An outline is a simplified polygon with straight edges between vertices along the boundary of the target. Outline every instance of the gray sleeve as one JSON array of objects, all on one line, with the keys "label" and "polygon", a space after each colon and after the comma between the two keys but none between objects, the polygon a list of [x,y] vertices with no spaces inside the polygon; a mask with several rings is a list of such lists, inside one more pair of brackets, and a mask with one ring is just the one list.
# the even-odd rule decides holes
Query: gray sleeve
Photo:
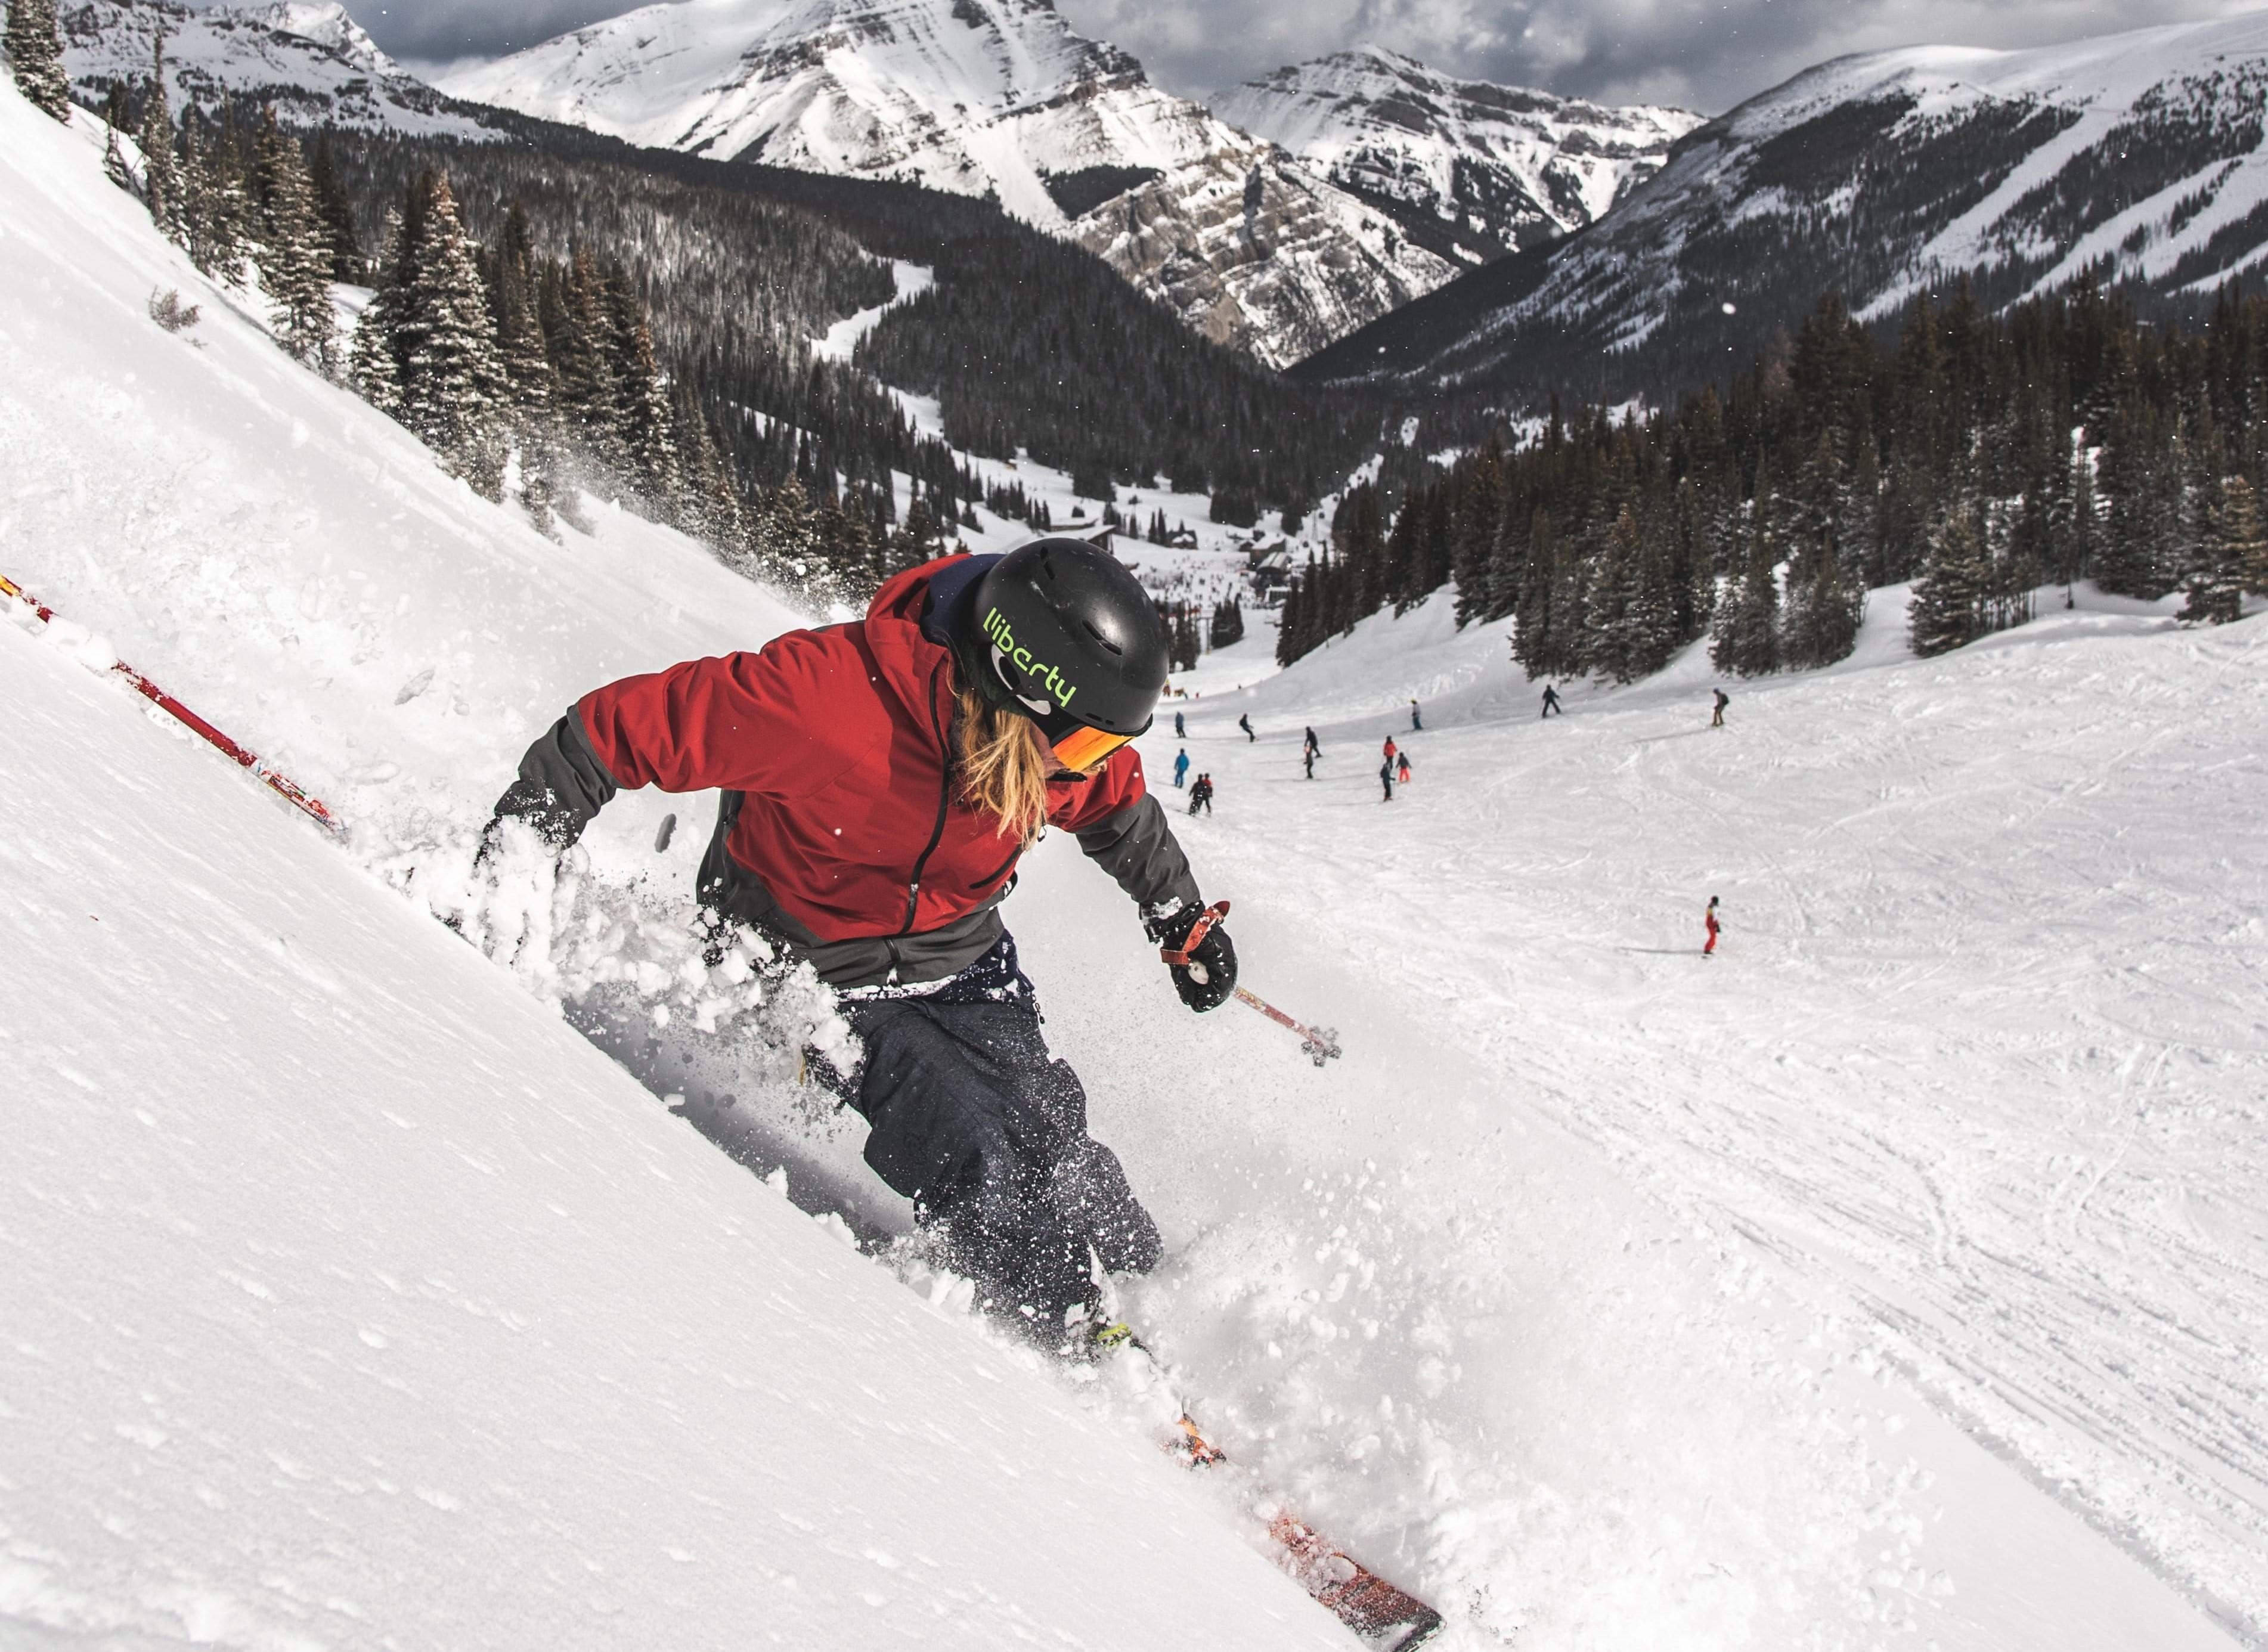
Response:
[{"label": "gray sleeve", "polygon": [[1076,833],[1083,851],[1089,858],[1110,874],[1138,905],[1146,911],[1176,898],[1189,904],[1202,903],[1198,888],[1186,856],[1172,833],[1165,812],[1154,795],[1145,795],[1141,800],[1097,825]]},{"label": "gray sleeve", "polygon": [[601,808],[615,795],[619,786],[589,743],[578,712],[572,708],[532,745],[521,759],[518,778],[497,801],[496,815],[525,820],[554,844],[562,846],[574,843]]}]

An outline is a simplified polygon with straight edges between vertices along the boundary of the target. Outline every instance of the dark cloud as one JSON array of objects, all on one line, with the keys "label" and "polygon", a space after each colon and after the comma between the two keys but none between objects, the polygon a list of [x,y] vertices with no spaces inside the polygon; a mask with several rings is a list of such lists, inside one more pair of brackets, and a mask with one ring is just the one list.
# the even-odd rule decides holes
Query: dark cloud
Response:
[{"label": "dark cloud", "polygon": [[[1394,47],[1451,74],[1609,100],[1667,102],[1716,114],[1815,63],[1847,53],[1923,41],[2003,47],[2043,44],[2156,23],[2220,17],[2256,8],[2256,0],[1056,0],[1072,26],[1133,51],[1161,85],[1190,95],[1221,88],[1280,65],[1367,41]],[[498,55],[631,8],[610,0],[398,0],[381,10],[349,0],[350,9],[387,51],[424,63]]]}]

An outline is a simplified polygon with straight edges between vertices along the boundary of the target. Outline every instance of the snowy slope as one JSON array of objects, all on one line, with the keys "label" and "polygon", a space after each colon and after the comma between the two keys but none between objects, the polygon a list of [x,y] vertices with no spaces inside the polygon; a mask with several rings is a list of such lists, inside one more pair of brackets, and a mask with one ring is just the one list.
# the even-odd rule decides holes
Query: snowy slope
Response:
[{"label": "snowy slope", "polygon": [[[1313,1611],[1237,1548],[1239,1498],[1167,1475],[1108,1393],[1058,1387],[817,1232],[534,1012],[557,997],[652,1080],[669,1060],[725,1086],[755,1169],[784,1163],[797,1202],[880,1235],[903,1214],[856,1165],[857,1132],[792,1080],[807,1006],[788,992],[710,1035],[722,987],[683,965],[702,799],[619,799],[556,903],[467,914],[490,937],[528,930],[511,977],[377,886],[441,894],[524,741],[577,690],[615,673],[758,640],[790,617],[674,536],[602,512],[599,535],[552,546],[445,480],[401,432],[285,361],[99,181],[98,148],[0,96],[0,564],[349,814],[343,854],[210,755],[144,723],[133,699],[0,632],[0,695],[38,721],[0,794],[22,948],[0,949],[1,1062],[37,1086],[40,1127],[0,1136],[11,1254],[0,1361],[0,1608],[168,1642],[292,1635],[344,1646],[476,1644],[487,1602],[537,1626],[487,1644],[742,1645],[787,1570],[811,1596],[780,1632],[821,1644],[1266,1646],[1309,1634]],[[1518,781],[1527,720],[1428,737],[1465,741],[1392,816],[1366,797],[1368,767],[1294,791],[1295,719],[1322,723],[1328,753],[1368,745],[1409,692],[1455,725],[1442,682],[1496,659],[1500,637],[1394,646],[1333,679],[1340,648],[1252,690],[1267,744],[1238,744],[1232,701],[1193,701],[1192,749],[1223,780],[1221,812],[1187,830],[1208,894],[1232,896],[1248,985],[1344,1030],[1346,1058],[1319,1073],[1259,1016],[1182,1012],[1118,893],[1060,841],[1042,847],[1009,910],[1064,1053],[1164,1229],[1172,1256],[1130,1305],[1221,1443],[1319,1524],[1450,1611],[1449,1648],[2211,1648],[2228,1639],[2157,1574],[2075,1516],[2095,1478],[2056,1498],[1941,1419],[1912,1337],[1868,1292],[1926,1277],[1926,1206],[1885,1176],[1837,1093],[1830,1132],[1734,1127],[1800,1073],[1773,1003],[1667,973],[1570,966],[1587,879],[1603,926],[1721,868],[1650,864],[1647,841],[1690,852],[1691,797],[1615,784],[1629,751],[1609,741],[1563,783],[1572,812],[1523,836],[1521,793],[1474,789],[1433,830],[1418,809],[1462,774]],[[2187,1487],[2161,1479],[2124,1543],[2254,1624],[2239,1514],[2169,1561],[2156,1535]],[[1845,1273],[1741,1207],[1803,1187],[1904,1219]],[[2049,750],[2102,662],[2076,654],[2065,689],[1991,701],[1998,751]],[[1803,956],[1775,973],[1834,1039],[1879,984]],[[1758,787],[1712,853],[1804,841]],[[1848,697],[1828,678],[1821,710],[1761,761],[1837,747]],[[1904,726],[1864,723],[1844,774],[1904,773]],[[180,339],[143,319],[150,287],[178,284],[209,316]],[[1892,835],[1869,864],[1877,903],[1929,887]],[[2250,745],[2196,763],[2207,803],[2257,778]],[[2048,1371],[2048,1356],[1978,1336],[1995,1384]],[[967,1463],[972,1432],[1021,1474],[1001,1500]],[[990,1597],[929,1586],[923,1558],[966,1561]],[[196,1082],[144,1124],[114,1098]],[[982,1420],[960,1406],[978,1364],[1001,1379]],[[1727,1159],[1686,1147],[1688,1120],[1723,1123]],[[409,1552],[442,1560],[376,1593],[365,1582]],[[1734,1026],[1696,1071],[1692,1015]],[[2236,1339],[2253,1320],[2242,1274],[2224,1287]],[[2215,1243],[2250,1256],[2242,1206]],[[687,819],[666,854],[652,847],[666,809]],[[1668,1123],[1618,1125],[1659,1097]],[[1488,858],[1534,842],[1535,867]]]},{"label": "snowy slope", "polygon": [[[1923,46],[1839,59],[1808,70],[1700,129],[1598,230],[1535,268],[1444,291],[1348,350],[1335,372],[1399,371],[1423,378],[1572,374],[1605,351],[1651,351],[1656,369],[1720,363],[1728,348],[1742,358],[1828,291],[1838,291],[1861,316],[1878,316],[1962,272],[1979,271],[1996,304],[2058,287],[2089,268],[2154,292],[2204,297],[2268,257],[2268,15],[2257,11],[2220,21],[2174,25],[2020,52]],[[1611,401],[1628,392],[1610,365],[1602,393]]]},{"label": "snowy slope", "polygon": [[1209,106],[1231,125],[1284,146],[1332,181],[1393,212],[1412,233],[1452,244],[1465,261],[1475,262],[1567,233],[1602,217],[1637,183],[1660,168],[1675,140],[1703,123],[1703,117],[1680,110],[1647,107],[1609,107],[1535,91],[1455,79],[1399,53],[1373,45],[1288,66],[1216,94]]},{"label": "snowy slope", "polygon": [[[1457,634],[1443,594],[1402,621],[1378,618],[1251,690],[1191,708],[1191,759],[1216,773],[1225,822],[1201,840],[1263,898],[1361,889],[1314,904],[1311,939],[1371,978],[1373,1022],[1422,1014],[1537,1110],[1602,1145],[1630,1175],[1810,1297],[1820,1331],[1856,1339],[1949,1417],[2254,1643],[2268,1621],[2268,1464],[2258,1427],[2268,1336],[2268,1169],[2257,1153],[2268,1057],[2257,982],[2268,958],[2268,773],[2257,734],[2268,710],[2268,619],[2191,633],[2145,605],[2110,599],[2034,624],[1932,662],[1904,653],[1904,588],[1876,593],[1858,656],[1828,674],[1732,683],[1728,728],[1706,728],[1712,676],[1700,651],[1650,682],[1620,690],[1562,683],[1570,714],[1546,723],[1498,623]],[[1414,752],[1416,783],[1381,806],[1376,753],[1389,732]],[[1700,961],[1700,910],[1712,893],[1727,903],[1724,955]],[[1320,778],[1304,782],[1295,758],[1303,724],[1322,738]],[[1992,1582],[1974,1564],[1952,1572],[1965,1598]],[[2043,1622],[2012,1645],[2062,1645]],[[1410,698],[1421,698],[1426,733],[1409,733]],[[1246,712],[1263,734],[1254,747],[1233,726]]]},{"label": "snowy slope", "polygon": [[0,627],[0,830],[11,896],[0,968],[0,1064],[9,1103],[0,1236],[0,1643],[282,1647],[1002,1644],[1335,1646],[1340,1634],[1134,1430],[1101,1427],[1025,1361],[936,1312],[694,1134],[502,972],[360,866],[430,807],[462,814],[511,767],[507,707],[549,716],[571,681],[769,634],[789,616],[679,538],[628,530],[555,548],[444,481],[404,433],[291,365],[241,319],[210,307],[192,344],[138,314],[150,284],[195,280],[98,173],[99,147],[32,114],[0,91],[0,454],[16,483],[0,513],[0,562],[55,602],[103,622],[151,671],[347,808],[359,826],[346,854],[98,670],[108,651],[79,631]]},{"label": "snowy slope", "polygon": [[272,103],[288,122],[388,129],[409,133],[478,138],[489,135],[474,111],[460,110],[391,60],[335,0],[277,0],[268,5],[193,7],[163,0],[91,0],[59,8],[68,70],[82,100],[99,106],[109,83],[147,81],[157,32],[165,30],[170,95],[176,111],[192,100],[210,108],[226,93],[254,107]]},{"label": "snowy slope", "polygon": [[0,1353],[0,1641],[11,1645],[572,1647],[923,1644],[977,1648],[1072,1634],[1082,1646],[1342,1644],[1329,1619],[1199,1508],[1138,1436],[1101,1431],[1068,1396],[968,1336],[693,1134],[533,999],[199,748],[144,719],[122,689],[11,627],[0,634],[0,689],[12,736],[0,763],[0,831],[13,871],[0,1053],[9,1073],[6,1351]]},{"label": "snowy slope", "polygon": [[1047,0],[678,0],[644,8],[445,77],[453,96],[593,128],[643,144],[850,176],[903,179],[964,195],[993,193],[1010,213],[1086,246],[1211,337],[1284,365],[1450,277],[1455,266],[1412,243],[1382,214],[1191,102],[1158,89],[1127,53],[1075,34]]}]

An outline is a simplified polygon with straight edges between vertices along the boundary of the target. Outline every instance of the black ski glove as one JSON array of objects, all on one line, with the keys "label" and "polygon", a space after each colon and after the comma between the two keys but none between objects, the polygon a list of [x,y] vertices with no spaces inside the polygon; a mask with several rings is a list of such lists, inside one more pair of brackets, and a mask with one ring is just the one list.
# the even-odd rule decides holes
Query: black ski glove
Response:
[{"label": "black ski glove", "polygon": [[1225,900],[1210,908],[1184,903],[1168,914],[1145,913],[1145,930],[1160,947],[1162,958],[1169,964],[1175,991],[1186,1005],[1200,1014],[1225,1003],[1234,989],[1239,972],[1234,948],[1221,923],[1229,907]]},{"label": "black ski glove", "polygon": [[474,864],[485,865],[497,852],[503,822],[509,818],[525,821],[549,846],[561,851],[578,840],[586,820],[560,800],[550,788],[541,782],[524,778],[515,780],[498,800],[490,821],[483,830]]}]

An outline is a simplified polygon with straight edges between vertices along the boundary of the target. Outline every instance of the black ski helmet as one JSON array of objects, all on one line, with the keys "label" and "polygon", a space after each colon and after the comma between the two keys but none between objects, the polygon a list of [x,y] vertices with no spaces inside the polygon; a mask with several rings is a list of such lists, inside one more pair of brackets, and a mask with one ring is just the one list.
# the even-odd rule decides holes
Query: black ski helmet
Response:
[{"label": "black ski helmet", "polygon": [[1052,738],[1077,725],[1131,737],[1147,729],[1169,673],[1168,639],[1154,605],[1131,572],[1103,549],[1075,538],[1052,535],[1012,549],[979,579],[969,614],[976,633],[964,640],[980,691],[1034,718]]}]

